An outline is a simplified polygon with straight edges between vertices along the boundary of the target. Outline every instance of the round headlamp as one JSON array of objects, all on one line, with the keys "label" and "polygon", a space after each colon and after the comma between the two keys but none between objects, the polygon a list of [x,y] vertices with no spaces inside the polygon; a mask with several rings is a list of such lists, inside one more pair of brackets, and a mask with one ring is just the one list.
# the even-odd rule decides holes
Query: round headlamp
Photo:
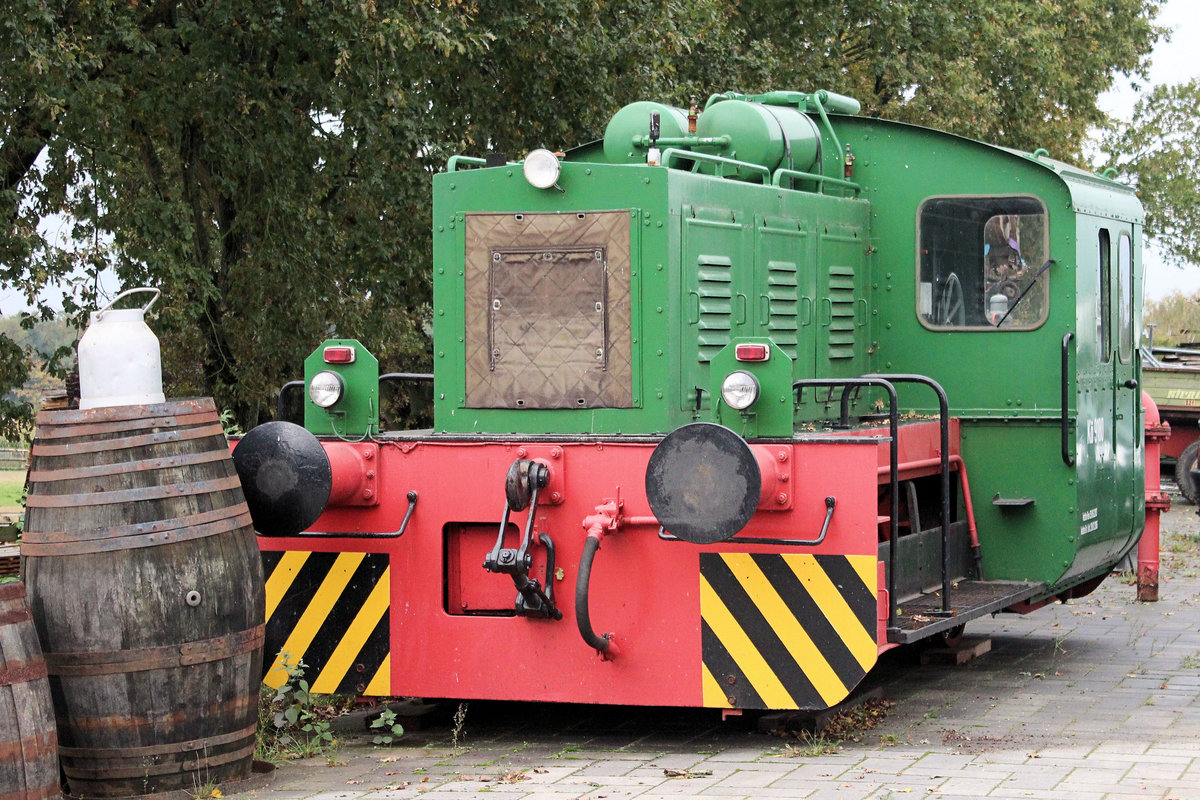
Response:
[{"label": "round headlamp", "polygon": [[549,150],[543,149],[536,149],[527,154],[523,163],[523,173],[529,184],[536,188],[547,189],[556,185],[561,171],[561,166],[557,156]]},{"label": "round headlamp", "polygon": [[329,408],[338,402],[344,394],[344,383],[342,379],[337,373],[330,371],[322,371],[314,375],[308,386],[308,394],[313,403],[322,408]]},{"label": "round headlamp", "polygon": [[739,370],[731,373],[724,379],[721,389],[721,396],[726,405],[736,410],[743,410],[749,407],[757,400],[759,393],[759,384],[756,378],[749,372]]}]

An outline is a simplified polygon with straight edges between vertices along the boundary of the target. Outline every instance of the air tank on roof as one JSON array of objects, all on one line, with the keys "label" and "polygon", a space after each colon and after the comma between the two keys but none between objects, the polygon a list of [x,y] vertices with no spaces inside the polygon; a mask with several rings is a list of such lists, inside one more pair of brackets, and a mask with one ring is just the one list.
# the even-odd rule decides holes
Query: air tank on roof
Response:
[{"label": "air tank on roof", "polygon": [[[811,93],[778,91],[760,95],[725,93],[712,96],[698,119],[696,132],[688,132],[688,111],[658,102],[641,101],[625,106],[614,115],[605,132],[604,151],[607,162],[621,164],[646,163],[652,114],[658,114],[660,129],[655,145],[661,149],[676,148],[752,164],[772,172],[781,168],[801,172],[820,172],[821,146],[821,112],[857,114],[861,107],[853,98],[822,91]],[[744,168],[740,171],[699,158],[694,164],[697,171],[746,179],[759,179],[761,174]],[[689,167],[687,160],[674,162],[674,166]]]},{"label": "air tank on roof", "polygon": [[648,134],[651,114],[658,113],[660,118],[660,138],[675,139],[688,135],[688,112],[679,108],[652,101],[640,101],[625,106],[616,112],[606,128],[603,143],[603,147],[606,161],[617,164],[646,162],[647,148],[633,145],[635,137],[644,137]]},{"label": "air tank on roof", "polygon": [[[761,166],[771,171],[782,168],[803,172],[812,171],[820,151],[820,132],[816,123],[807,115],[792,107],[751,102],[739,99],[728,99],[712,103],[698,118],[697,136],[703,138],[728,137],[729,145],[719,149],[700,147],[699,151]],[[702,166],[701,171],[711,171]]]}]

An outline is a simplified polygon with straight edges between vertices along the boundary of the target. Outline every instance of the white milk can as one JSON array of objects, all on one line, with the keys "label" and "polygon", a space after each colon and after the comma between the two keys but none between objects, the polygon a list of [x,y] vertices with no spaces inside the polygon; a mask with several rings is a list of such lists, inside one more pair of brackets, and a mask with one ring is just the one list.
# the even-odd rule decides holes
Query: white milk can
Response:
[{"label": "white milk can", "polygon": [[[159,289],[144,287],[123,291],[103,309],[91,314],[89,324],[78,345],[78,362],[80,378],[80,409],[87,409],[100,407],[163,403],[165,399],[162,383],[160,347],[157,338],[144,321],[145,315],[161,294]],[[113,309],[115,303],[126,296],[141,292],[153,292],[154,296],[143,308]]]}]

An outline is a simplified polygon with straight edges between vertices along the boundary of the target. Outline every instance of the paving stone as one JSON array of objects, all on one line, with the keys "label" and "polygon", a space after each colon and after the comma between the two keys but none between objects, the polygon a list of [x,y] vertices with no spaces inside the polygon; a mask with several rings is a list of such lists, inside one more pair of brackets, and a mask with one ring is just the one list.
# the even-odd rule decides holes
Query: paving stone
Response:
[{"label": "paving stone", "polygon": [[[840,800],[979,797],[1048,800],[1200,799],[1200,669],[1192,665],[1200,655],[1200,553],[1185,547],[1164,552],[1160,603],[1135,603],[1133,587],[1111,578],[1092,595],[1023,616],[1004,615],[972,622],[968,633],[992,640],[992,652],[964,666],[921,666],[905,651],[886,654],[865,683],[881,687],[894,705],[879,727],[841,745],[836,753],[808,758],[780,739],[746,731],[747,719],[722,723],[713,711],[472,702],[459,748],[452,747],[448,723],[407,734],[398,748],[376,749],[359,732],[347,731],[335,756],[282,764],[269,785],[239,794],[226,793],[227,800],[395,800],[484,797],[518,800],[677,800],[681,797]],[[1187,507],[1164,516],[1164,542],[1186,533],[1195,543],[1200,521]],[[698,778],[668,778],[666,770],[712,771]],[[524,778],[501,782],[511,772]]]}]

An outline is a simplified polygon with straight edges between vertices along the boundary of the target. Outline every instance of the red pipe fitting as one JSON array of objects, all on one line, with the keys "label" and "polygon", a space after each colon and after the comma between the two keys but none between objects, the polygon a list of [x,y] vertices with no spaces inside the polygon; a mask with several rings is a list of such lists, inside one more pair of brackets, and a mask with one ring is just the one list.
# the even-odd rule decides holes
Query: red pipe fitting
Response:
[{"label": "red pipe fitting", "polygon": [[585,643],[597,651],[604,661],[612,661],[619,653],[615,633],[596,634],[591,624],[589,603],[591,570],[595,554],[600,548],[600,542],[604,536],[617,530],[620,524],[621,502],[619,498],[605,501],[595,507],[595,513],[585,517],[581,523],[587,535],[576,576],[575,609],[577,626]]}]

